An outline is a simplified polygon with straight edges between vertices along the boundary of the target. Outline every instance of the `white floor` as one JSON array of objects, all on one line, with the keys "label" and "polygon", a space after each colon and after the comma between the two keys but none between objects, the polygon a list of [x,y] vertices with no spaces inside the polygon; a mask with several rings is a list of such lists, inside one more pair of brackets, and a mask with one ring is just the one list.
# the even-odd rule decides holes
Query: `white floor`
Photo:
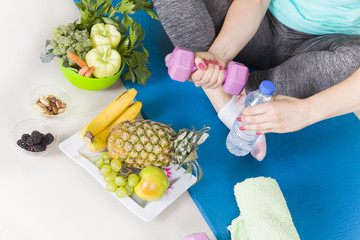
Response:
[{"label": "white floor", "polygon": [[359,119],[360,119],[360,110],[354,112]]},{"label": "white floor", "polygon": [[[66,156],[57,148],[42,157],[33,157],[18,150],[13,142],[12,131],[14,124],[28,118],[39,118],[31,108],[28,99],[28,94],[32,88],[42,85],[54,84],[66,89],[72,97],[71,109],[68,116],[51,122],[58,131],[59,142],[65,140],[84,126],[122,91],[119,83],[105,90],[93,92],[79,89],[69,83],[62,74],[56,60],[46,64],[41,62],[39,56],[45,46],[45,40],[51,38],[54,27],[62,24],[72,22],[81,16],[73,0],[37,0],[31,1],[21,0],[16,2],[2,1],[2,9],[16,9],[16,15],[11,11],[6,11],[0,15],[1,28],[12,37],[1,37],[2,54],[7,57],[1,58],[0,103],[1,114],[0,123],[0,149],[2,154],[0,160],[0,240],[76,240],[80,239],[95,240],[100,239],[163,240],[179,240],[186,235],[196,232],[205,232],[211,240],[216,239],[188,192],[184,193],[155,219],[147,223],[140,219],[110,194],[87,172],[74,161]],[[234,205],[234,211],[238,212],[238,208]],[[6,23],[11,19],[11,25]]]}]

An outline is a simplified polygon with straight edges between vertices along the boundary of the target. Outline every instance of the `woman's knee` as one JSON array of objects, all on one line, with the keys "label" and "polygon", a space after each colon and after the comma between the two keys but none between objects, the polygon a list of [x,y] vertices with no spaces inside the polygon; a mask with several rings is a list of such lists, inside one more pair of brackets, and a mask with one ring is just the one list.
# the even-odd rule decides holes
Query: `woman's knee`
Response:
[{"label": "woman's knee", "polygon": [[207,51],[211,45],[215,38],[215,28],[211,17],[203,1],[201,0],[157,0],[153,1],[156,12],[164,29],[174,46],[179,46],[191,49],[193,51]]},{"label": "woman's knee", "polygon": [[336,69],[343,73],[343,77],[346,78],[353,74],[356,70],[360,68],[360,39],[358,39],[358,41],[351,44],[348,42],[335,48],[334,52],[338,57],[338,63],[341,67]]}]

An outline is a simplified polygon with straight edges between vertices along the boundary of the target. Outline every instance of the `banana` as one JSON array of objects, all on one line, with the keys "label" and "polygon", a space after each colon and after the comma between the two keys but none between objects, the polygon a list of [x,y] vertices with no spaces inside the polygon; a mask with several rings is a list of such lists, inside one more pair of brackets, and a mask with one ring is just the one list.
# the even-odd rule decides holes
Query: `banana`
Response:
[{"label": "banana", "polygon": [[87,145],[87,149],[92,152],[97,152],[102,151],[106,149],[107,141],[108,136],[112,128],[113,127],[117,124],[123,121],[128,120],[134,120],[138,115],[139,114],[142,107],[142,103],[138,101],[136,101],[131,105],[115,120],[101,132],[94,137],[92,143],[88,142]]},{"label": "banana", "polygon": [[91,142],[95,135],[96,135],[102,131],[120,115],[131,103],[134,99],[138,91],[132,88],[122,93],[116,98],[100,113],[80,131],[80,138],[85,140]]}]

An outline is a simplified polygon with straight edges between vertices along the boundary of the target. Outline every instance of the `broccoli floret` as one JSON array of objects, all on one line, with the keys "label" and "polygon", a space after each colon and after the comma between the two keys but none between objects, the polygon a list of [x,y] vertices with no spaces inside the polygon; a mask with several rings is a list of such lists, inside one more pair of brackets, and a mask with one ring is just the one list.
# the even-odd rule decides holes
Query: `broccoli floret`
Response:
[{"label": "broccoli floret", "polygon": [[59,50],[57,49],[59,48],[54,48],[53,53],[53,54],[57,56],[61,55]]},{"label": "broccoli floret", "polygon": [[83,52],[79,54],[80,56],[79,55],[80,58],[85,60],[85,59],[87,52]]},{"label": "broccoli floret", "polygon": [[56,38],[60,35],[62,34],[59,34],[59,32],[58,28],[54,28],[53,33],[53,38]]},{"label": "broccoli floret", "polygon": [[63,55],[61,58],[63,62],[68,62],[68,58],[67,55]]},{"label": "broccoli floret", "polygon": [[55,40],[51,40],[51,44],[52,48],[56,48],[58,44]]},{"label": "broccoli floret", "polygon": [[77,52],[83,52],[85,50],[83,45],[82,42],[78,42],[77,41],[76,46],[75,48]]},{"label": "broccoli floret", "polygon": [[88,32],[87,31],[83,31],[82,34],[83,39],[85,40],[89,38],[90,36]]},{"label": "broccoli floret", "polygon": [[67,52],[71,52],[75,53],[75,47],[71,46],[68,48],[67,47]]},{"label": "broccoli floret", "polygon": [[68,47],[73,45],[75,42],[72,38],[68,36],[69,37],[65,37],[64,40],[63,44],[66,46],[68,46]]},{"label": "broccoli floret", "polygon": [[76,41],[82,41],[83,40],[83,36],[82,36],[81,32],[75,32],[74,35],[74,39],[75,37]]},{"label": "broccoli floret", "polygon": [[62,44],[67,47],[71,46],[74,42],[71,37],[67,36],[62,36],[57,39],[57,40],[59,44]]},{"label": "broccoli floret", "polygon": [[54,31],[53,35],[53,39],[57,41],[62,35],[59,31]]},{"label": "broccoli floret", "polygon": [[65,62],[67,62],[69,66],[77,67],[77,65],[69,59],[68,60],[67,53],[69,52],[73,52],[83,59],[85,59],[86,54],[91,50],[92,44],[89,33],[85,31],[76,30],[75,25],[71,23],[67,25],[61,25],[53,29],[53,38],[51,42],[51,45],[53,49],[53,54],[57,55],[60,58]]},{"label": "broccoli floret", "polygon": [[56,40],[58,44],[64,44],[64,38],[66,37],[63,36],[59,36],[59,37],[54,40]]},{"label": "broccoli floret", "polygon": [[53,34],[54,38],[56,38],[62,35],[63,33],[61,29],[59,28],[61,27],[58,27],[54,28]]},{"label": "broccoli floret", "polygon": [[72,66],[76,66],[76,63],[71,60],[71,59],[67,57],[68,65],[72,67]]},{"label": "broccoli floret", "polygon": [[93,44],[92,45],[92,41],[88,38],[83,42],[84,47],[90,47],[91,48]]},{"label": "broccoli floret", "polygon": [[63,45],[65,44],[59,43],[57,47],[57,48],[59,52],[60,53],[56,55],[62,55],[67,54],[67,47],[65,46]]},{"label": "broccoli floret", "polygon": [[65,25],[61,25],[60,28],[65,36],[66,35],[67,35],[70,30],[70,28],[69,27]]}]

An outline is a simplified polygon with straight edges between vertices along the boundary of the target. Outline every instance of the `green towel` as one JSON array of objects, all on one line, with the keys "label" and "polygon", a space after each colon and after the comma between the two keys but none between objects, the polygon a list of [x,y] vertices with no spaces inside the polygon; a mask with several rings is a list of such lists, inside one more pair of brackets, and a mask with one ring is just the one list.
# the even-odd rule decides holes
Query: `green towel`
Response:
[{"label": "green towel", "polygon": [[234,219],[228,229],[231,231],[231,240],[299,240],[300,238],[294,225],[284,197],[277,182],[273,178],[258,177],[256,178],[251,178],[236,184],[234,189],[235,195],[241,214],[238,218]]}]

